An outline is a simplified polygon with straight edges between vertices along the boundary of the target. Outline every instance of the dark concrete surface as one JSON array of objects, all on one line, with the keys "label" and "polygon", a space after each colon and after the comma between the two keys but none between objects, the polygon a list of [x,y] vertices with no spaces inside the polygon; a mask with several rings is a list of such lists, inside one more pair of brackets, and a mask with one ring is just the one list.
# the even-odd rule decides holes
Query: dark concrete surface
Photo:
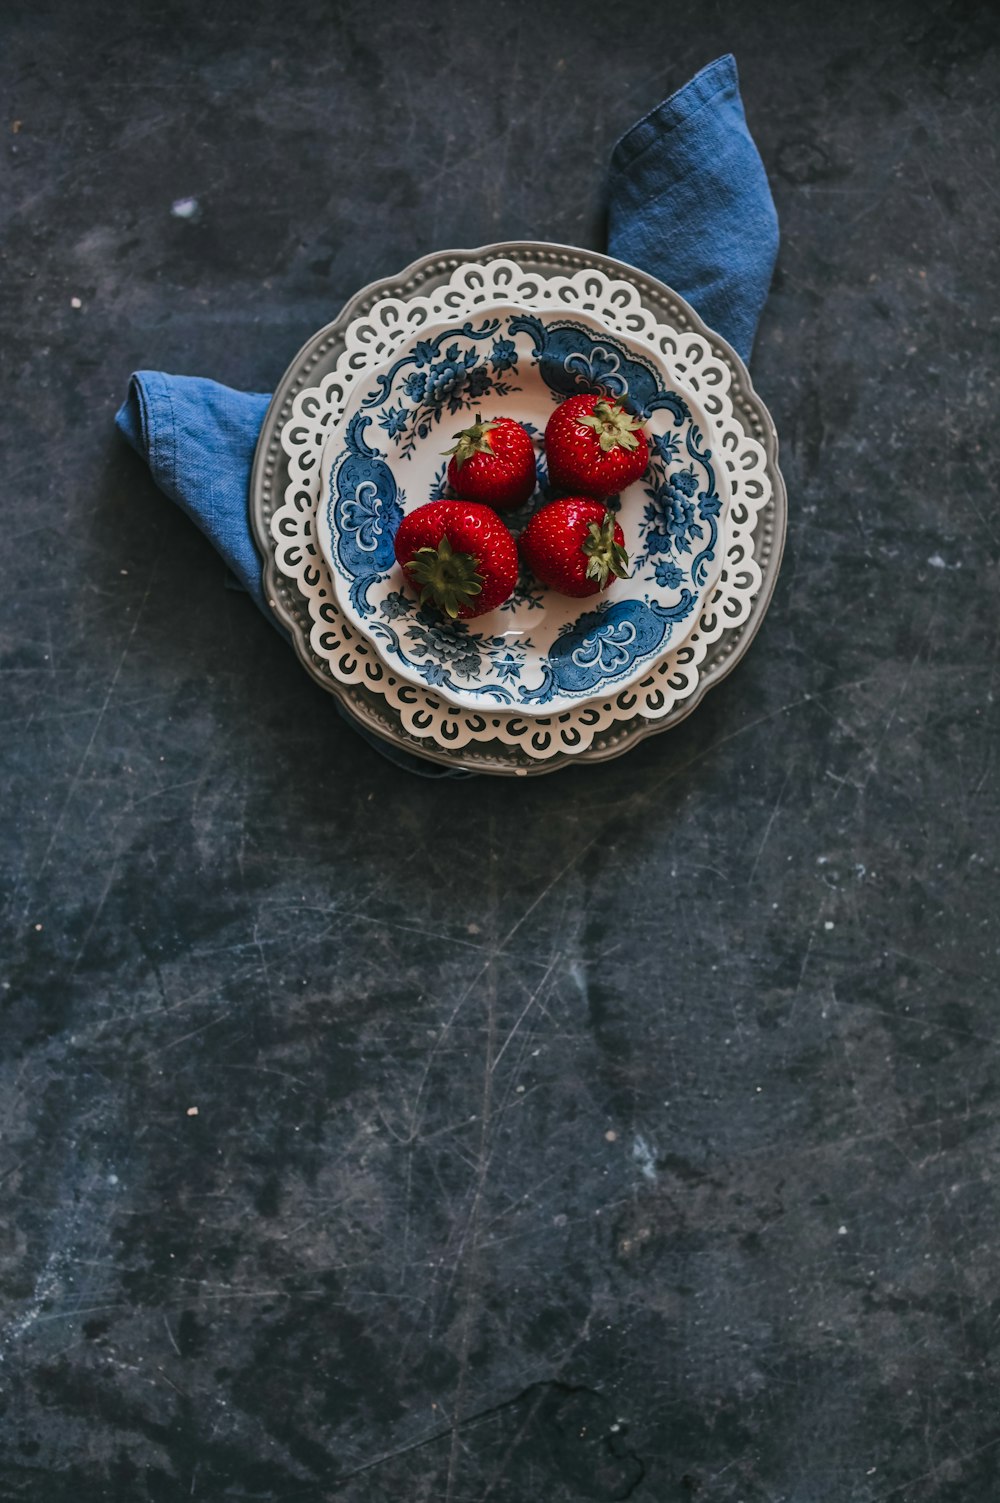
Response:
[{"label": "dark concrete surface", "polygon": [[[65,4],[3,7],[2,347],[5,576],[2,605],[3,1009],[0,1498],[22,1500],[347,1500],[351,1503],[987,1503],[1000,1497],[997,608],[998,21],[989,4],[513,4]],[[145,364],[267,390],[298,347],[360,284],[433,248],[528,235],[602,246],[602,174],[617,134],[715,54],[737,53],[748,114],[774,185],[784,243],[753,371],[780,429],[792,517],[786,560],[770,615],[745,662],[682,726],[611,765],[523,783],[425,784],[382,763],[334,711],[111,429],[130,369]]]}]

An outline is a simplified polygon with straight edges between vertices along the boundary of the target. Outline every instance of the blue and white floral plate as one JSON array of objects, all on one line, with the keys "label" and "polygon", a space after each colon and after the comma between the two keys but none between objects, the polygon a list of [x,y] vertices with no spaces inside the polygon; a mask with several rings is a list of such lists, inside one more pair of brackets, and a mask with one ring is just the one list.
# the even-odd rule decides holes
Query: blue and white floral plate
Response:
[{"label": "blue and white floral plate", "polygon": [[[338,315],[306,341],[277,386],[258,440],[250,489],[250,516],[264,562],[264,596],[289,635],[301,664],[352,720],[393,747],[451,769],[511,777],[542,775],[575,764],[606,762],[650,737],[675,727],[742,662],[765,617],[778,579],[787,524],[787,503],[774,424],[740,359],[676,292],[643,272],[590,250],[524,241],[425,254],[403,271],[362,288]],[[725,557],[716,587],[704,603],[697,626],[674,651],[667,651],[637,685],[552,717],[522,716],[512,710],[452,706],[431,688],[403,681],[383,663],[372,643],[349,626],[335,601],[331,571],[317,543],[323,453],[356,384],[391,361],[407,340],[442,322],[477,318],[486,308],[515,304],[528,313],[558,307],[599,318],[606,329],[656,350],[683,390],[692,393],[713,423],[711,446],[715,460],[726,470]]]},{"label": "blue and white floral plate", "polygon": [[[493,306],[466,319],[429,326],[398,349],[392,362],[360,380],[324,450],[317,527],[319,544],[331,568],[335,599],[348,620],[401,679],[432,689],[457,706],[548,716],[629,687],[689,635],[722,569],[727,470],[712,458],[710,423],[689,391],[681,391],[657,355],[578,311]],[[626,402],[646,423],[652,459],[646,476],[623,492],[615,504],[632,564],[631,576],[600,596],[578,601],[544,588],[525,570],[512,597],[500,609],[467,622],[450,623],[420,607],[395,561],[392,539],[406,511],[447,495],[445,450],[476,415],[512,417],[526,426],[538,446],[540,488],[526,506],[504,518],[516,534],[547,495],[541,437],[554,404],[580,391],[595,391]]]}]

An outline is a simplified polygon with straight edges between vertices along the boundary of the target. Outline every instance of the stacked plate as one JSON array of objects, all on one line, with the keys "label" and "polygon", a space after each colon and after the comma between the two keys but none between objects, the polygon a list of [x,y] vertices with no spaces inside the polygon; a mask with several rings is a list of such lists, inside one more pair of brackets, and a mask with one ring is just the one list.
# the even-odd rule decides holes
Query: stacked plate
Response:
[{"label": "stacked plate", "polygon": [[[521,775],[617,754],[653,729],[677,722],[747,646],[773,587],[784,534],[784,493],[777,467],[774,430],[737,357],[668,289],[609,259],[562,247],[517,245],[425,258],[395,283],[368,288],[300,353],[275,396],[258,447],[250,504],[270,597],[310,670],[366,727],[413,752],[466,769]],[[475,416],[511,416],[540,438],[555,403],[583,390],[623,399],[643,418],[652,448],[650,469],[617,502],[633,572],[603,595],[580,601],[547,591],[526,573],[503,608],[467,623],[449,624],[420,611],[393,558],[392,537],[404,512],[446,492],[444,451]],[[537,502],[507,520],[517,532]]]}]

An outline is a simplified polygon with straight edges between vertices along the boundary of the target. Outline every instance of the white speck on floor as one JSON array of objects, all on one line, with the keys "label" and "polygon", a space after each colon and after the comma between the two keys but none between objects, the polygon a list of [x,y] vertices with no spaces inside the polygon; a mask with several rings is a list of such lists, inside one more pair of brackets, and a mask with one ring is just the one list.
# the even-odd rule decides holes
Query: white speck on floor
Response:
[{"label": "white speck on floor", "polygon": [[634,1141],[632,1149],[633,1160],[637,1163],[643,1176],[650,1180],[655,1181],[657,1177],[655,1155],[651,1147],[642,1136],[637,1136]]},{"label": "white speck on floor", "polygon": [[192,219],[197,215],[200,206],[197,197],[184,197],[173,202],[171,208],[171,215],[183,219]]}]

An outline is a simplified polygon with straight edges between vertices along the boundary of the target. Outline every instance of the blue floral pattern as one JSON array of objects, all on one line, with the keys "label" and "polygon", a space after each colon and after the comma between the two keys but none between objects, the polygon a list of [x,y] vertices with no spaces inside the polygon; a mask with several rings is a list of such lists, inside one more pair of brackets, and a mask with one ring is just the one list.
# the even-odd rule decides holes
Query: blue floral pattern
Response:
[{"label": "blue floral pattern", "polygon": [[439,500],[454,499],[454,493],[448,483],[447,476],[448,461],[444,460],[438,468],[431,484],[428,499],[432,501]]},{"label": "blue floral pattern", "polygon": [[520,679],[528,649],[534,645],[528,637],[514,643],[502,636],[472,631],[466,621],[446,622],[431,611],[420,607],[414,598],[400,591],[392,591],[380,602],[378,614],[383,619],[375,624],[375,631],[391,642],[398,653],[416,666],[422,678],[433,687],[456,687],[453,676],[463,681],[461,688],[509,702],[513,696],[492,686],[477,686],[484,672],[492,670],[502,684]]},{"label": "blue floral pattern", "polygon": [[516,347],[513,341],[506,339],[497,339],[492,348],[490,355],[490,362],[495,373],[500,374],[506,370],[516,369],[517,364]]},{"label": "blue floral pattern", "polygon": [[584,694],[602,686],[610,686],[629,672],[637,658],[645,659],[669,639],[674,625],[693,613],[697,596],[685,588],[676,606],[666,608],[647,600],[604,601],[563,628],[548,654],[542,687],[536,691],[522,691],[521,697],[524,702],[545,702],[558,693]]},{"label": "blue floral pattern", "polygon": [[398,488],[391,470],[380,453],[371,447],[364,436],[372,420],[359,412],[349,423],[345,438],[345,450],[331,475],[329,507],[331,531],[337,538],[337,563],[352,580],[352,603],[363,608],[368,589],[385,575],[394,562],[394,537],[403,516],[404,493]]},{"label": "blue floral pattern", "polygon": [[671,477],[664,477],[657,485],[646,488],[645,493],[650,499],[643,512],[647,527],[646,548],[648,554],[659,554],[675,550],[680,553],[690,553],[692,540],[704,534],[696,518],[691,495],[697,487],[697,480],[690,471],[683,471]]},{"label": "blue floral pattern", "polygon": [[[374,393],[364,401],[364,408],[379,406],[378,423],[400,448],[400,458],[410,457],[418,441],[426,439],[443,417],[471,411],[486,397],[505,398],[520,389],[507,375],[517,376],[517,354],[515,342],[497,335],[501,324],[494,317],[475,327],[471,322],[427,340],[417,341],[410,353],[397,360],[379,379]],[[389,404],[382,406],[401,370],[410,365],[417,367],[401,380],[402,391],[411,405],[409,409]],[[477,343],[492,340],[490,348],[477,348]]]},{"label": "blue floral pattern", "polygon": [[627,406],[641,418],[648,419],[654,412],[665,409],[673,414],[678,425],[691,415],[688,404],[679,393],[665,389],[655,365],[610,336],[597,338],[577,321],[548,318],[533,314],[517,314],[509,319],[510,331],[527,333],[533,341],[532,354],[556,402],[582,391],[591,391],[625,401]]},{"label": "blue floral pattern", "polygon": [[574,351],[564,357],[563,364],[566,372],[573,375],[581,389],[588,392],[597,387],[610,396],[621,397],[628,394],[628,381],[621,369],[621,359],[616,352],[598,344],[593,344],[587,352]]},{"label": "blue floral pattern", "polygon": [[700,482],[693,463],[669,474],[665,463],[679,454],[679,444],[671,433],[654,442],[645,495],[649,498],[642,514],[645,523],[644,550],[633,561],[637,570],[651,563],[653,568],[644,577],[662,587],[675,588],[686,575],[679,565],[679,557],[693,554],[696,540],[704,540],[704,544],[690,561],[689,576],[695,586],[701,586],[707,577],[708,563],[715,558],[721,502],[715,484],[711,451],[699,449],[700,430],[692,423],[686,433],[686,448],[689,458],[697,463],[705,477],[704,483]]},{"label": "blue floral pattern", "polygon": [[663,588],[674,589],[685,579],[685,572],[669,559],[660,559],[654,566],[653,575],[656,583]]},{"label": "blue floral pattern", "polygon": [[653,435],[652,445],[654,452],[664,463],[668,463],[677,458],[680,446],[680,440],[678,435],[673,433]]},{"label": "blue floral pattern", "polygon": [[502,612],[511,612],[524,609],[529,611],[543,608],[546,590],[534,577],[528,569],[522,566],[520,570],[518,580],[512,595],[499,607]]},{"label": "blue floral pattern", "polygon": [[379,424],[388,434],[390,438],[396,438],[405,431],[407,424],[407,418],[404,409],[390,406],[383,410],[379,415]]},{"label": "blue floral pattern", "polygon": [[[562,314],[495,309],[468,323],[433,329],[398,352],[396,359],[359,390],[343,426],[343,450],[330,469],[324,550],[333,565],[336,597],[355,629],[373,639],[381,656],[403,674],[460,702],[555,710],[634,680],[637,669],[661,656],[682,622],[690,622],[701,603],[719,545],[722,509],[713,457],[699,427],[701,417],[638,347]],[[491,417],[492,398],[514,398],[497,410],[521,420],[535,443],[539,484],[534,497],[504,518],[515,537],[541,502],[550,498],[542,446],[545,403],[582,390],[606,392],[645,418],[650,439],[650,466],[643,480],[607,502],[622,522],[633,565],[631,577],[606,594],[579,601],[552,594],[524,569],[512,595],[493,616],[452,623],[419,605],[395,562],[393,539],[405,510],[426,500],[451,499],[443,420],[469,411]]]}]

